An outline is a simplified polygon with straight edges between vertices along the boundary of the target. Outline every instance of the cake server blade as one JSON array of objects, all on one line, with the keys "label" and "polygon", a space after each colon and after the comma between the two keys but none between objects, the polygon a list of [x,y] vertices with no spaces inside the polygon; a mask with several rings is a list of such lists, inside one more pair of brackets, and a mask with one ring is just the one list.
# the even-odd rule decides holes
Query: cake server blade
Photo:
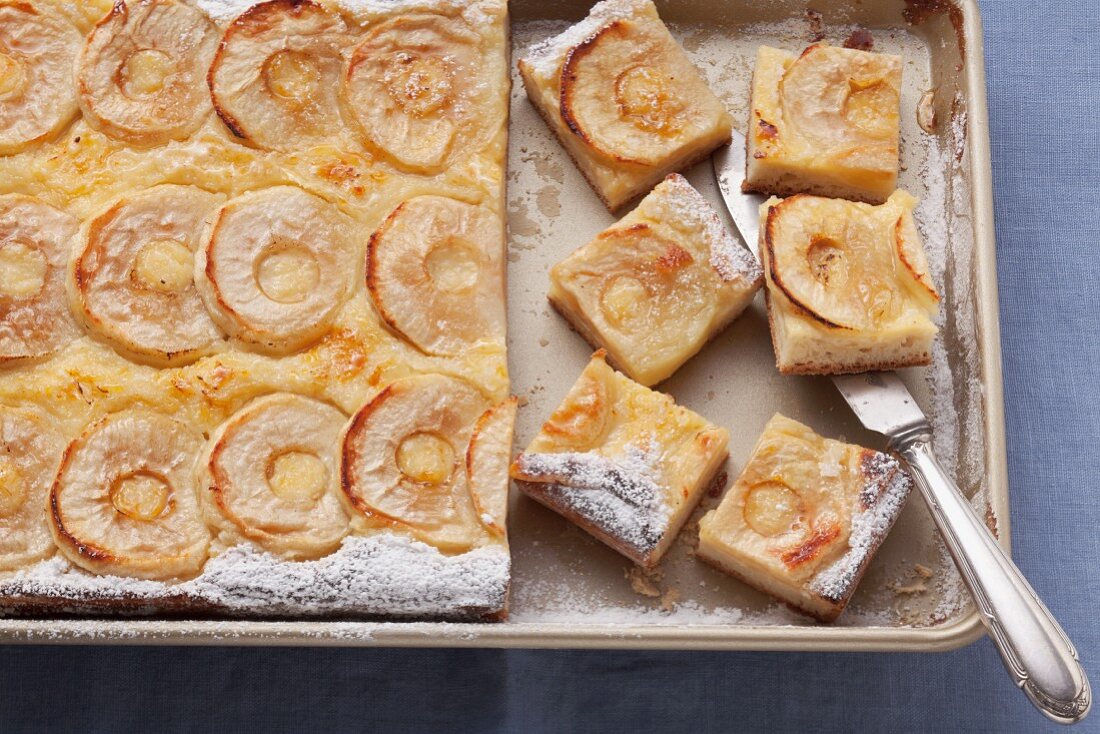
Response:
[{"label": "cake server blade", "polygon": [[760,223],[759,207],[768,197],[759,194],[742,192],[741,186],[746,168],[746,148],[744,136],[733,130],[730,145],[718,149],[712,155],[711,161],[717,183],[726,208],[732,219],[747,248],[758,257],[758,235]]},{"label": "cake server blade", "polygon": [[[1074,723],[1085,718],[1091,707],[1091,687],[1071,641],[934,455],[929,422],[901,379],[891,371],[836,376],[832,379],[863,425],[888,437],[890,447],[904,459],[973,598],[978,612],[1013,681],[1045,716],[1060,723]],[[734,223],[747,247],[759,257],[757,245],[760,225],[759,208],[765,197],[740,191],[745,169],[745,139],[734,131],[730,146],[717,151],[711,158],[719,190]]]}]

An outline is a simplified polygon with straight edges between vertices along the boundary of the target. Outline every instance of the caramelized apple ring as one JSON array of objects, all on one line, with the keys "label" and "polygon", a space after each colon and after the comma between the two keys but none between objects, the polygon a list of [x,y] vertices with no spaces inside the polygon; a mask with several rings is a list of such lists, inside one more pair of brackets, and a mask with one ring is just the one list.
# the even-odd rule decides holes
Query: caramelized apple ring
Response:
[{"label": "caramelized apple ring", "polygon": [[466,453],[466,466],[472,500],[479,520],[494,535],[503,536],[506,531],[506,522],[508,506],[509,468],[518,400],[512,397],[486,411],[476,422]]},{"label": "caramelized apple ring", "polygon": [[624,227],[612,228],[601,233],[587,248],[588,255],[583,262],[566,261],[557,267],[559,276],[573,281],[578,289],[591,294],[594,306],[590,319],[608,333],[619,333],[659,360],[661,354],[704,340],[718,307],[718,295],[709,274],[709,262],[702,268],[696,264],[694,256],[658,228],[642,222]]},{"label": "caramelized apple ring", "polygon": [[188,186],[164,185],[119,200],[88,222],[79,240],[70,271],[69,288],[73,310],[81,315],[88,327],[129,356],[161,366],[175,365],[191,361],[207,353],[221,334],[207,312],[193,282],[194,252],[199,246],[203,223],[220,201],[216,195]]},{"label": "caramelized apple ring", "polygon": [[616,20],[569,52],[561,72],[560,110],[566,125],[596,153],[611,161],[644,165],[656,165],[676,154],[701,133],[712,127],[719,112],[709,105],[698,107],[688,95],[698,91],[697,72],[675,45],[669,43],[651,28],[629,20]]},{"label": "caramelized apple ring", "polygon": [[895,257],[896,245],[893,222],[887,227],[882,226],[871,205],[835,199],[798,195],[784,200],[770,208],[764,230],[768,263],[773,281],[793,305],[814,320],[831,327],[849,329],[869,329],[896,316],[901,306]]},{"label": "caramelized apple ring", "polygon": [[141,409],[108,415],[91,425],[67,448],[49,498],[51,531],[60,550],[75,564],[94,573],[162,580],[191,577],[198,573],[207,559],[210,535],[202,521],[193,476],[197,456],[202,447],[202,438],[186,425],[163,414]]},{"label": "caramelized apple ring", "polygon": [[345,499],[355,513],[400,524],[428,542],[450,551],[470,548],[482,531],[474,509],[465,459],[476,421],[489,407],[484,397],[469,384],[454,378],[434,374],[403,378],[391,384],[357,413],[346,427],[342,442],[342,486]]},{"label": "caramelized apple ring", "polygon": [[347,417],[329,405],[297,395],[282,393],[259,398],[229,418],[212,436],[200,466],[200,490],[207,521],[233,539],[244,537],[269,551],[294,560],[317,558],[336,550],[347,531],[348,520],[338,495],[339,470],[336,447]]},{"label": "caramelized apple ring", "polygon": [[141,145],[158,145],[173,139],[183,139],[198,129],[213,108],[202,82],[217,47],[217,29],[202,11],[177,0],[118,0],[110,11],[93,29],[79,58],[77,73],[81,109],[91,125],[114,137]]},{"label": "caramelized apple ring", "polygon": [[271,352],[285,352],[303,347],[325,333],[349,291],[348,265],[356,248],[352,239],[353,224],[332,204],[293,186],[279,186],[243,195],[227,203],[216,213],[196,259],[196,283],[200,294],[217,323],[230,334]]},{"label": "caramelized apple ring", "polygon": [[895,80],[900,80],[900,60],[886,55],[864,53],[836,47],[815,45],[806,49],[787,69],[780,82],[780,94],[786,129],[813,131],[815,149],[849,150],[852,157],[869,157],[875,154],[876,148],[884,148],[896,156],[896,141],[900,94]]},{"label": "caramelized apple ring", "polygon": [[45,13],[28,2],[7,2],[0,6],[0,154],[6,155],[18,152],[33,143],[51,137],[63,128],[78,112],[77,96],[72,76],[73,65],[82,44],[81,34],[68,20]]},{"label": "caramelized apple ring", "polygon": [[387,157],[398,166],[414,172],[433,173],[445,167],[455,153],[468,150],[483,132],[480,114],[484,108],[483,99],[490,88],[481,70],[477,36],[460,19],[437,15],[404,15],[388,20],[373,29],[353,53],[345,77],[344,93],[346,106],[370,148]]},{"label": "caramelized apple ring", "polygon": [[44,511],[47,496],[57,471],[66,442],[59,433],[48,427],[43,419],[34,413],[0,406],[0,571],[16,570],[52,554],[55,548]]},{"label": "caramelized apple ring", "polygon": [[255,5],[232,22],[226,31],[207,77],[216,112],[235,135],[251,145],[274,150],[292,150],[326,141],[340,124],[339,87],[343,64],[342,49],[347,42],[347,28],[342,18],[310,0],[271,0]]},{"label": "caramelized apple ring", "polygon": [[438,196],[421,196],[406,201],[393,211],[370,239],[367,266],[367,284],[380,315],[392,329],[422,351],[433,354],[455,354],[481,341],[503,341],[505,325],[502,253],[502,227],[498,217],[485,208]]},{"label": "caramelized apple ring", "polygon": [[42,357],[51,354],[78,336],[79,329],[71,314],[65,292],[65,276],[70,241],[77,231],[77,222],[72,217],[36,199],[20,195],[0,195],[0,365],[16,360]]}]

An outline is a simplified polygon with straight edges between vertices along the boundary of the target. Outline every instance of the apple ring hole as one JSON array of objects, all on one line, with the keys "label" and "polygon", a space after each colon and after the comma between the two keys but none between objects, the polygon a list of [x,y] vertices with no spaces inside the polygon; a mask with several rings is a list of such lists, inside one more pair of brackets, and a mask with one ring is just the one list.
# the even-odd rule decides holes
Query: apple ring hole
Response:
[{"label": "apple ring hole", "polygon": [[848,92],[843,105],[843,115],[849,123],[874,136],[884,136],[892,133],[893,127],[889,116],[883,116],[895,102],[896,94],[892,88],[883,81],[878,79],[869,81],[850,79]]},{"label": "apple ring hole", "polygon": [[435,288],[446,293],[459,293],[472,289],[477,283],[480,270],[480,257],[474,247],[458,238],[448,237],[432,249],[425,258],[425,268]]},{"label": "apple ring hole", "polygon": [[328,472],[323,461],[314,453],[305,451],[291,450],[274,455],[266,467],[266,480],[271,491],[280,498],[293,501],[317,501],[323,493],[328,479]]},{"label": "apple ring hole", "polygon": [[129,97],[144,97],[161,91],[165,85],[168,78],[175,69],[176,64],[168,54],[155,49],[142,49],[131,54],[121,68],[121,87]]},{"label": "apple ring hole", "polygon": [[768,482],[751,487],[745,499],[743,512],[746,524],[760,536],[771,537],[797,530],[805,524],[805,507],[799,495],[788,486],[779,482]]},{"label": "apple ring hole", "polygon": [[418,432],[405,437],[398,446],[396,453],[397,466],[404,476],[419,484],[437,485],[445,483],[453,474],[455,463],[455,451],[449,442],[434,433]]},{"label": "apple ring hole", "polygon": [[314,254],[307,248],[297,244],[284,244],[271,247],[257,259],[255,277],[260,289],[266,297],[278,303],[289,304],[299,303],[305,300],[320,282],[320,267]]},{"label": "apple ring hole", "polygon": [[136,256],[131,277],[140,287],[166,293],[179,293],[191,286],[193,277],[193,267],[194,257],[192,252],[185,244],[172,240],[155,240],[144,245]]},{"label": "apple ring hole", "polygon": [[12,243],[0,247],[0,295],[15,299],[26,299],[35,297],[44,287],[47,275],[48,265],[45,256],[36,248],[29,247],[21,243]]},{"label": "apple ring hole", "polygon": [[648,298],[648,292],[644,284],[638,279],[632,276],[624,275],[615,278],[603,289],[600,299],[600,305],[604,315],[608,320],[617,326],[625,326],[632,322],[639,313],[641,304]]},{"label": "apple ring hole", "polygon": [[288,50],[283,50],[270,56],[264,63],[262,72],[266,85],[274,95],[297,106],[303,106],[311,99],[315,97],[322,78],[321,71],[310,57],[300,52]]},{"label": "apple ring hole", "polygon": [[847,272],[846,249],[843,244],[833,238],[822,235],[817,235],[812,239],[806,255],[811,274],[820,283],[825,286],[842,284]]},{"label": "apple ring hole", "polygon": [[615,83],[615,95],[621,117],[642,130],[668,136],[674,135],[680,130],[676,119],[685,105],[674,95],[674,80],[663,72],[645,65],[636,65],[621,73]]},{"label": "apple ring hole", "polygon": [[436,111],[445,105],[452,96],[453,88],[450,69],[443,60],[435,57],[414,55],[407,52],[400,52],[391,56],[383,77],[388,94],[405,111],[415,116],[425,116]]},{"label": "apple ring hole", "polygon": [[118,512],[133,519],[146,522],[155,520],[162,516],[168,508],[171,491],[170,485],[164,477],[146,470],[142,470],[121,476],[112,483],[109,494],[112,504]]}]

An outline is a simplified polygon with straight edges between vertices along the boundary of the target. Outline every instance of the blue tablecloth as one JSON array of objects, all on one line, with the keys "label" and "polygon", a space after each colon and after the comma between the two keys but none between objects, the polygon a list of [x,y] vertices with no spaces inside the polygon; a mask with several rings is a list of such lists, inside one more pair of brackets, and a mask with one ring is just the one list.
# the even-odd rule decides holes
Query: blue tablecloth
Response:
[{"label": "blue tablecloth", "polygon": [[[0,732],[236,731],[241,732],[315,731],[693,731],[1035,731],[1050,727],[1010,684],[991,645],[985,640],[957,652],[938,655],[816,654],[716,654],[496,651],[181,649],[127,648],[0,648]],[[1097,0],[983,0],[993,148],[1014,551],[1019,564],[1075,641],[1094,681],[1100,687],[1100,553],[1096,458],[1100,448],[1100,64]],[[1078,730],[1100,731],[1100,712]]]}]

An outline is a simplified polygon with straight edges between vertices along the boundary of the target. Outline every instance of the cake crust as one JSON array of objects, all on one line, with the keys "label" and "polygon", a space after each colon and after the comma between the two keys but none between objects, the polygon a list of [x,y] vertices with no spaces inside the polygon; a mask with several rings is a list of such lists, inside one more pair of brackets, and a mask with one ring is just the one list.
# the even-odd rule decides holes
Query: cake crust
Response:
[{"label": "cake crust", "polygon": [[747,138],[745,191],[784,196],[804,193],[881,204],[896,188],[900,132],[899,113],[902,64],[898,56],[815,44],[796,55],[762,45],[758,50],[751,88]]},{"label": "cake crust", "polygon": [[653,568],[668,549],[700,497],[720,471],[727,454],[728,432],[673,402],[670,397],[647,389],[609,368],[602,351],[595,354],[571,390],[526,449],[512,464],[511,475],[522,492],[558,513],[626,557],[645,568]]},{"label": "cake crust", "polygon": [[518,64],[528,97],[605,205],[614,213],[637,198],[670,172],[682,170],[700,160],[729,139],[732,124],[728,113],[665,27],[650,0],[607,0],[594,6],[584,21],[533,48]]},{"label": "cake crust", "polygon": [[[0,417],[6,429],[0,443],[0,609],[5,613],[179,614],[263,618],[501,619],[506,615],[510,567],[506,513],[515,401],[509,398],[504,308],[504,191],[509,93],[506,1],[380,3],[368,9],[343,1],[277,0],[242,5],[151,0],[72,4],[28,0],[0,7],[0,61],[33,91],[0,100],[8,134],[0,136],[0,177],[13,193],[0,197],[0,238],[5,274],[0,301]],[[473,437],[444,449],[436,436],[419,436],[399,448],[416,512],[386,504],[396,517],[417,522],[373,521],[342,502],[339,438],[351,415],[411,377],[453,381],[485,404],[462,429]],[[473,229],[433,212],[438,238],[391,238],[367,285],[367,242],[393,209],[407,212],[426,200],[441,202],[437,209],[478,211]],[[460,523],[439,488],[448,460],[462,478]],[[26,458],[25,448],[57,444],[56,460]],[[428,132],[433,150],[407,147]],[[41,421],[15,420],[8,411],[41,415]],[[460,543],[449,528],[473,529]]]},{"label": "cake crust", "polygon": [[937,328],[933,320],[938,312],[940,298],[932,282],[924,250],[911,215],[917,200],[900,190],[879,206],[801,195],[781,200],[773,197],[761,206],[760,254],[765,273],[766,308],[779,371],[784,374],[836,374],[901,368],[929,364]]},{"label": "cake crust", "polygon": [[820,621],[831,622],[843,612],[876,552],[899,515],[913,482],[895,458],[883,453],[819,436],[806,426],[778,414],[769,421],[743,471],[715,509],[701,519],[697,557]]},{"label": "cake crust", "polygon": [[609,362],[641,384],[649,387],[667,378],[746,309],[763,282],[763,274],[755,258],[728,233],[707,201],[679,174],[671,174],[642,201],[636,209],[551,269],[549,301],[593,347],[606,349]]}]

